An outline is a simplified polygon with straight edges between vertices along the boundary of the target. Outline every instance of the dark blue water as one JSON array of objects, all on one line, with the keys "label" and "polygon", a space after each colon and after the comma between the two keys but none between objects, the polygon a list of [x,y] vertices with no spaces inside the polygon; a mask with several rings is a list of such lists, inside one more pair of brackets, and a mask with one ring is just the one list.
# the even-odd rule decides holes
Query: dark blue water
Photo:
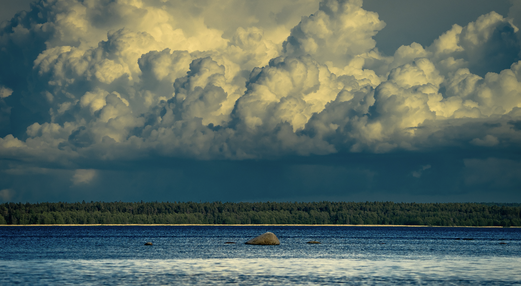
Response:
[{"label": "dark blue water", "polygon": [[[426,228],[389,227],[253,226],[62,226],[46,227],[0,227],[0,284],[57,285],[65,283],[98,285],[103,284],[215,284],[234,283],[242,285],[249,284],[326,284],[339,283],[356,285],[363,284],[387,284],[391,283],[421,285],[439,284],[458,285],[504,285],[521,284],[521,228]],[[275,232],[282,244],[277,246],[256,246],[243,244],[248,240],[267,231]],[[318,245],[305,243],[311,240],[321,241]],[[145,246],[144,242],[152,242],[154,246]]]}]

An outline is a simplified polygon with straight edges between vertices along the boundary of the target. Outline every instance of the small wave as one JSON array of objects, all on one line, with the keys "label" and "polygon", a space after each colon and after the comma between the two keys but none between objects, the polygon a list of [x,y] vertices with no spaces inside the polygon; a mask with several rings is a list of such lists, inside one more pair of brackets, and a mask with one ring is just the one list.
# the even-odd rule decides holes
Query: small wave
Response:
[{"label": "small wave", "polygon": [[399,284],[422,285],[451,284],[464,285],[513,284],[521,282],[521,274],[515,269],[515,265],[521,265],[521,258],[503,258],[499,257],[473,260],[454,259],[398,260],[393,259],[375,260],[353,259],[186,259],[160,260],[48,260],[0,261],[0,284],[42,285],[74,284],[91,285],[105,284],[116,285],[141,284],[153,285],[176,284],[198,285],[203,284],[212,285],[229,283],[282,285],[289,284],[323,284],[342,283],[350,285],[367,284]]}]

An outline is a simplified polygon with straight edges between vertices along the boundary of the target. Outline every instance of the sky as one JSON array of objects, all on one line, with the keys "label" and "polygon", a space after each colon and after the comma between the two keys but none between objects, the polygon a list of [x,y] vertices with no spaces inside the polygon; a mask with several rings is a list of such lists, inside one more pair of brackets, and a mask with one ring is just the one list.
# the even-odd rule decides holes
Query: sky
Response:
[{"label": "sky", "polygon": [[237,202],[278,201],[501,202],[521,202],[521,0],[441,0],[435,1],[413,0],[261,0],[256,1],[220,0],[58,0],[22,1],[0,0],[0,202],[154,201]]}]

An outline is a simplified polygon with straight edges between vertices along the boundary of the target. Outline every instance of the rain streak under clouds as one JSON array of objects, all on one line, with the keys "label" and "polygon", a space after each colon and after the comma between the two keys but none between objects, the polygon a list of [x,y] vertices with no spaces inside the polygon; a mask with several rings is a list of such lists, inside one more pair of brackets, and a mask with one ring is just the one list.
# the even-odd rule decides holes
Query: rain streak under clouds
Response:
[{"label": "rain streak under clouds", "polygon": [[497,201],[521,201],[521,71],[520,50],[521,1],[511,1],[506,15],[491,11],[463,25],[455,24],[427,45],[409,41],[390,53],[380,52],[375,38],[387,25],[376,12],[368,11],[361,0],[249,1],[40,0],[0,25],[0,201],[165,200],[221,201],[292,200]]}]

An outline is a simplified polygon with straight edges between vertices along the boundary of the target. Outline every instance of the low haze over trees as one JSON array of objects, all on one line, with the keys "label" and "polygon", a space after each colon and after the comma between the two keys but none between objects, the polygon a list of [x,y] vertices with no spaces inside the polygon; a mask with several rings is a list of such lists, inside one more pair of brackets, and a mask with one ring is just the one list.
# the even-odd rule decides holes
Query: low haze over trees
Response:
[{"label": "low haze over trees", "polygon": [[231,203],[211,202],[200,203],[190,202],[140,202],[136,203],[120,202],[99,202],[59,203],[7,203],[0,205],[0,224],[163,224],[349,224],[362,225],[366,224],[399,225],[465,226],[521,226],[521,204],[451,203],[430,203],[424,204],[414,203],[372,202],[312,202],[308,203],[286,202]]}]

